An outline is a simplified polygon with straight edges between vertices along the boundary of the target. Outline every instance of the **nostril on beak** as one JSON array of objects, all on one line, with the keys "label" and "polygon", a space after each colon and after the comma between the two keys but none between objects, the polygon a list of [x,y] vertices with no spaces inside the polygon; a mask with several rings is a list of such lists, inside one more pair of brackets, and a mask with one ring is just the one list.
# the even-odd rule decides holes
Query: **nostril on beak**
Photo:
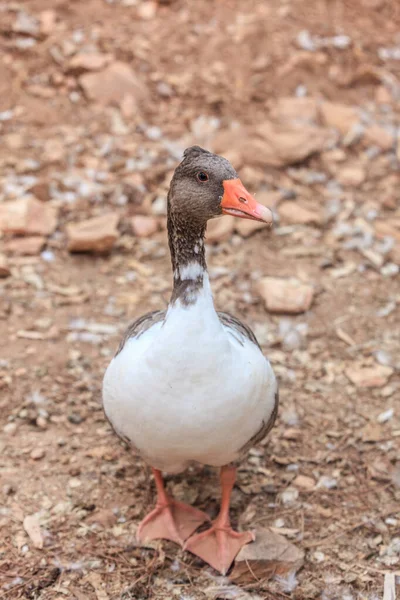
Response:
[{"label": "nostril on beak", "polygon": [[239,202],[246,204],[247,202],[247,200],[245,198],[241,197],[238,198]]}]

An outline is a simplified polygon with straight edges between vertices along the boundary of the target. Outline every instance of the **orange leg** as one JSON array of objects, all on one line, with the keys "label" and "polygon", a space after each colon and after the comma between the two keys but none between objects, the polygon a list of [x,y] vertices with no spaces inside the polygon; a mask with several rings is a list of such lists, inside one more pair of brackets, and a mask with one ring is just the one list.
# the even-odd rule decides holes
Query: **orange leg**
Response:
[{"label": "orange leg", "polygon": [[152,469],[155,481],[157,493],[157,500],[155,509],[150,512],[142,521],[139,526],[137,533],[137,538],[141,542],[160,538],[170,540],[182,545],[187,538],[203,523],[210,520],[207,514],[186,504],[169,497],[165,490],[161,472],[156,469]]},{"label": "orange leg", "polygon": [[220,512],[210,528],[204,532],[190,537],[185,544],[184,549],[188,550],[202,559],[224,575],[225,575],[242,546],[254,540],[254,534],[250,532],[240,533],[233,531],[230,524],[229,512],[231,493],[235,482],[236,474],[236,467],[229,465],[222,467],[220,477],[222,492]]}]

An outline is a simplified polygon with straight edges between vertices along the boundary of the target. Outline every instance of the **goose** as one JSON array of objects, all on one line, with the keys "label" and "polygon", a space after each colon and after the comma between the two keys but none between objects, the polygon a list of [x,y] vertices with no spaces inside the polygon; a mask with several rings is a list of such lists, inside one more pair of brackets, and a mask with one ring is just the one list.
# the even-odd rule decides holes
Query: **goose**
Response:
[{"label": "goose", "polygon": [[[173,274],[173,289],[167,310],[158,310],[140,317],[129,327],[105,373],[103,384],[103,405],[105,414],[116,433],[130,445],[152,469],[157,493],[156,507],[140,522],[137,533],[139,542],[160,538],[174,541],[222,573],[226,573],[242,546],[254,540],[253,532],[237,532],[232,529],[229,514],[231,493],[235,483],[237,463],[250,448],[264,438],[273,426],[278,409],[278,386],[270,363],[264,356],[254,334],[249,327],[230,314],[216,311],[206,266],[204,241],[208,220],[225,215],[260,221],[272,226],[272,211],[256,201],[245,188],[235,170],[227,159],[196,146],[185,149],[182,161],[174,171],[168,195],[167,227]],[[162,473],[178,473],[195,463],[220,468],[221,502],[219,514],[213,523],[205,512],[177,500],[166,492]],[[198,534],[197,529],[206,522],[209,527]]]}]

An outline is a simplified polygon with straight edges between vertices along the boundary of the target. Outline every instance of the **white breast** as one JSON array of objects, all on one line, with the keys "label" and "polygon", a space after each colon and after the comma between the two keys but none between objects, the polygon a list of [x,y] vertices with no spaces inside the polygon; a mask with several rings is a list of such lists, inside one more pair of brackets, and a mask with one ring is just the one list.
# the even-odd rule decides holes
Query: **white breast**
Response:
[{"label": "white breast", "polygon": [[244,337],[240,341],[228,333],[215,312],[207,280],[196,303],[188,308],[180,306],[179,301],[168,311],[165,322],[156,324],[138,338],[129,339],[123,349],[111,362],[105,375],[103,386],[103,401],[106,414],[117,431],[127,437],[152,466],[171,472],[183,470],[189,461],[194,461],[219,467],[236,459],[240,450],[270,417],[274,407],[276,383],[272,369],[256,345]]}]

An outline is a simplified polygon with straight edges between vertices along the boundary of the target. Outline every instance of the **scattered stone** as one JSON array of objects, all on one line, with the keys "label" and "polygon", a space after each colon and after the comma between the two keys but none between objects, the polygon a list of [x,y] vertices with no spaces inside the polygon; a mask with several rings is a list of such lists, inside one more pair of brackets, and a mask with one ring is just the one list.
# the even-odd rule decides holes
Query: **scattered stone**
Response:
[{"label": "scattered stone", "polygon": [[325,125],[337,129],[342,136],[346,136],[353,128],[355,128],[360,121],[360,117],[356,108],[347,105],[328,102],[323,102],[320,106],[320,114]]},{"label": "scattered stone", "polygon": [[266,309],[272,313],[279,313],[298,314],[307,311],[311,306],[314,294],[314,289],[312,285],[303,283],[293,278],[288,279],[272,277],[266,277],[261,279],[258,285],[259,292],[265,303]]},{"label": "scattered stone", "polygon": [[309,224],[320,225],[322,222],[322,215],[318,212],[313,212],[295,201],[285,201],[279,204],[278,211],[279,215],[283,222],[290,224]]},{"label": "scattered stone", "polygon": [[275,120],[283,122],[304,123],[312,123],[316,121],[318,116],[318,105],[315,98],[307,97],[281,97],[272,108],[270,113],[270,117]]},{"label": "scattered stone", "polygon": [[85,419],[83,416],[78,413],[70,413],[72,414],[68,415],[68,421],[73,424],[81,424]]},{"label": "scattered stone", "polygon": [[297,500],[299,496],[299,492],[297,488],[290,486],[289,487],[282,491],[279,496],[281,501],[284,505],[288,505],[293,504]]},{"label": "scattered stone", "polygon": [[216,135],[212,143],[214,151],[223,155],[233,148],[237,148],[240,155],[240,161],[262,168],[268,165],[275,167],[282,167],[301,162],[311,155],[323,151],[334,142],[331,132],[323,128],[306,125],[299,125],[287,123],[283,124],[277,124],[269,122],[264,122],[255,130],[250,132],[241,127],[230,131],[224,131]]},{"label": "scattered stone", "polygon": [[156,14],[157,10],[157,2],[150,0],[146,0],[143,2],[141,2],[137,8],[137,13],[140,18],[144,20],[150,20],[154,18]]},{"label": "scattered stone", "polygon": [[17,424],[14,422],[9,422],[3,427],[3,431],[4,433],[9,435],[13,435],[16,433],[17,429]]},{"label": "scattered stone", "polygon": [[85,71],[98,71],[105,68],[109,64],[113,57],[109,54],[93,53],[89,53],[81,52],[72,57],[68,64],[68,70],[77,73],[81,74]]},{"label": "scattered stone", "polygon": [[236,221],[235,217],[227,215],[220,218],[213,219],[209,221],[207,225],[206,236],[206,242],[212,244],[216,243],[220,243],[227,240],[231,238],[236,224],[235,221]]},{"label": "scattered stone", "polygon": [[29,515],[24,518],[23,522],[23,526],[25,531],[28,535],[32,542],[35,548],[39,549],[43,549],[44,542],[43,537],[40,526],[38,516],[35,514]]},{"label": "scattered stone", "polygon": [[393,408],[389,408],[389,409],[379,414],[377,418],[378,423],[385,423],[393,418],[394,414],[394,410]]},{"label": "scattered stone", "polygon": [[45,455],[46,453],[44,449],[42,448],[36,448],[31,451],[30,456],[33,460],[38,460],[42,459]]},{"label": "scattered stone", "polygon": [[298,475],[293,481],[293,485],[306,490],[310,490],[314,489],[315,485],[315,480],[311,477],[306,476],[302,475]]},{"label": "scattered stone", "polygon": [[26,237],[18,237],[8,241],[9,242],[5,242],[4,247],[7,253],[19,256],[29,256],[38,255],[42,249],[46,241],[46,238],[39,236],[30,236]]},{"label": "scattered stone", "polygon": [[10,276],[11,275],[11,271],[8,265],[6,256],[2,254],[0,254],[0,278],[5,278]]},{"label": "scattered stone", "polygon": [[364,139],[367,143],[378,147],[384,151],[388,151],[394,147],[394,137],[388,130],[381,126],[376,124],[373,124],[366,128],[364,132]]},{"label": "scattered stone", "polygon": [[5,233],[10,233],[20,235],[30,235],[34,234],[43,235],[49,235],[54,232],[57,226],[57,210],[53,207],[39,201],[32,196],[26,196],[26,197],[10,202],[5,203],[0,206],[0,229]]},{"label": "scattered stone", "polygon": [[93,73],[87,73],[81,76],[79,80],[87,98],[102,105],[119,105],[125,96],[129,95],[133,97],[137,104],[142,102],[146,96],[145,88],[143,84],[137,77],[129,65],[125,63],[116,61],[111,64],[105,69],[101,71]]},{"label": "scattered stone", "polygon": [[68,249],[71,252],[82,252],[105,253],[110,252],[119,235],[117,228],[119,220],[119,215],[115,213],[108,213],[101,216],[92,218],[78,223],[71,223],[67,225]]},{"label": "scattered stone", "polygon": [[50,9],[49,10],[45,10],[40,13],[39,22],[40,20],[40,34],[46,37],[52,34],[55,28],[56,24],[56,14],[54,10]]},{"label": "scattered stone", "polygon": [[363,183],[366,177],[365,171],[362,167],[354,166],[346,166],[339,170],[336,176],[337,179],[341,185],[355,187]]},{"label": "scattered stone", "polygon": [[150,216],[140,215],[136,215],[131,218],[131,224],[134,235],[138,237],[149,237],[158,231],[158,222],[154,217]]},{"label": "scattered stone", "polygon": [[333,489],[337,487],[337,483],[338,483],[336,478],[328,476],[329,475],[322,475],[319,479],[316,485],[316,488],[320,489],[321,488],[329,489]]},{"label": "scattered stone", "polygon": [[345,371],[345,373],[349,380],[357,387],[361,388],[382,387],[387,384],[388,381],[393,372],[393,368],[383,365],[365,366],[361,365],[349,366]]},{"label": "scattered stone", "polygon": [[32,185],[28,190],[30,194],[31,194],[41,201],[45,202],[49,201],[51,197],[50,192],[50,187],[48,182],[44,180],[39,180]]},{"label": "scattered stone", "polygon": [[35,17],[23,11],[17,13],[16,19],[13,25],[13,32],[21,34],[28,36],[37,37],[39,34],[39,23]]},{"label": "scattered stone", "polygon": [[255,530],[255,541],[244,546],[240,551],[236,559],[234,567],[229,577],[236,583],[243,585],[254,583],[274,577],[277,575],[284,575],[290,573],[295,573],[301,568],[304,563],[304,551],[298,548],[287,540],[286,538],[271,530],[259,528]]}]

